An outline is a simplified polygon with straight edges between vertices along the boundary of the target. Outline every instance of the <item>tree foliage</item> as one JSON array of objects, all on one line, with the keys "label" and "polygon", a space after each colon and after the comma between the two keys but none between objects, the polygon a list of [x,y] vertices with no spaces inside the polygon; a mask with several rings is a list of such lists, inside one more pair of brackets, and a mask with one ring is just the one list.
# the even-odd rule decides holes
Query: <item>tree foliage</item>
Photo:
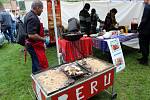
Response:
[{"label": "tree foliage", "polygon": [[26,10],[25,8],[25,4],[24,1],[18,1],[18,3],[21,11],[22,10]]},{"label": "tree foliage", "polygon": [[10,2],[10,0],[0,0],[0,4],[6,3]]}]

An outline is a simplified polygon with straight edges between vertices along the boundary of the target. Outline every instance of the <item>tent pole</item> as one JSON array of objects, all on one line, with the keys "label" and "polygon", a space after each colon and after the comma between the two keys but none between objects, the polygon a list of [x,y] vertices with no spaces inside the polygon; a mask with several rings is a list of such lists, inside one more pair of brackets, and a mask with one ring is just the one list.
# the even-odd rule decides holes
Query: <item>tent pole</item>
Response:
[{"label": "tent pole", "polygon": [[107,12],[111,11],[110,10],[110,6],[111,0],[109,0],[107,3],[107,9],[108,11]]},{"label": "tent pole", "polygon": [[83,2],[83,8],[84,6],[84,2],[85,4],[84,0],[82,0]]},{"label": "tent pole", "polygon": [[58,38],[57,30],[56,19],[55,9],[55,5],[54,0],[52,0],[52,10],[54,23],[54,28],[55,34],[56,44],[57,52],[58,62],[60,65],[60,56],[59,51]]}]

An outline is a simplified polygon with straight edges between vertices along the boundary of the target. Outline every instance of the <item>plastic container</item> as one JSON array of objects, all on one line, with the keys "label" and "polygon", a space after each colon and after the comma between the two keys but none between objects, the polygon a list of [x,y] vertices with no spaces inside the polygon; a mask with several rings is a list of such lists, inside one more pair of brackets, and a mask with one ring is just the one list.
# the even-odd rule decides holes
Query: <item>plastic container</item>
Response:
[{"label": "plastic container", "polygon": [[129,26],[127,25],[125,25],[125,33],[128,33],[128,30]]}]

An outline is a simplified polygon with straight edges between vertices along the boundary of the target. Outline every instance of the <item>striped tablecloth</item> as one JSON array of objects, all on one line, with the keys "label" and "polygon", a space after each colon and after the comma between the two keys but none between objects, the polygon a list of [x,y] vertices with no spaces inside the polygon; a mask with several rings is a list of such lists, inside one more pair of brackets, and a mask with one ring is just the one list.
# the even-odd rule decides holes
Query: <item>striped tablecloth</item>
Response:
[{"label": "striped tablecloth", "polygon": [[[108,53],[109,49],[107,43],[108,42],[104,41],[108,39],[102,39],[104,40],[97,38],[92,38],[93,43],[93,47],[97,48],[104,52],[107,51]],[[129,34],[117,35],[112,36],[112,38],[119,38],[120,42],[124,42],[138,37],[138,33],[127,33]]]}]

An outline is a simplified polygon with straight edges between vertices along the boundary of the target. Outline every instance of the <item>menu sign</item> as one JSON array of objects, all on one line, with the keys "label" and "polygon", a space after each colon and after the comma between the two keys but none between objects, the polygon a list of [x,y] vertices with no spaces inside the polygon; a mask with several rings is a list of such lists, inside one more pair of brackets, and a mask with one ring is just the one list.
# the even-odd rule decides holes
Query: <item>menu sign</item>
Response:
[{"label": "menu sign", "polygon": [[104,40],[107,41],[107,42],[111,55],[114,66],[116,66],[116,72],[118,72],[122,71],[125,67],[125,63],[124,58],[120,44],[120,42],[118,38],[115,38],[113,39]]}]

